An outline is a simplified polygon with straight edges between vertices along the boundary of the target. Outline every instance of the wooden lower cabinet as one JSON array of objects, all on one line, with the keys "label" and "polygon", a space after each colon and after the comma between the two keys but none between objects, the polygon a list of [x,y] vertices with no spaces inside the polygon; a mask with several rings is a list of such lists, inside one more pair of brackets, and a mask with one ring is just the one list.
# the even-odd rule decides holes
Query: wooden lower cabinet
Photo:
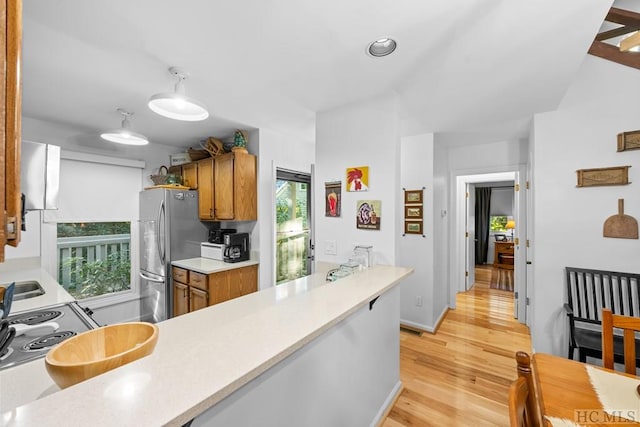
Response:
[{"label": "wooden lower cabinet", "polygon": [[173,317],[178,316],[189,312],[189,286],[185,284],[178,282],[174,280],[173,285]]},{"label": "wooden lower cabinet", "polygon": [[195,311],[207,307],[209,304],[209,294],[208,292],[194,287],[190,287],[189,302],[190,300],[190,311]]},{"label": "wooden lower cabinet", "polygon": [[226,301],[235,298],[257,291],[257,265],[239,268],[216,273],[209,274],[209,288],[211,299],[211,305]]},{"label": "wooden lower cabinet", "polygon": [[196,272],[176,267],[172,267],[173,287],[173,317],[177,316],[209,306],[209,295],[207,281],[207,276]]},{"label": "wooden lower cabinet", "polygon": [[258,265],[252,265],[209,274],[207,275],[173,266],[173,317],[216,304],[257,291],[258,271]]}]

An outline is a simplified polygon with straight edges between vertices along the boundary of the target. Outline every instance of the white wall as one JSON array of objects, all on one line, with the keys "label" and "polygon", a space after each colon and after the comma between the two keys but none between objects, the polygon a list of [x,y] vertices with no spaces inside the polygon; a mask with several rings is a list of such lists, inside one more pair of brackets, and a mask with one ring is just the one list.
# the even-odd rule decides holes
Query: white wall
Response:
[{"label": "white wall", "polygon": [[[327,112],[318,113],[316,121],[316,192],[315,196],[316,230],[316,260],[337,263],[348,261],[355,244],[373,245],[374,263],[393,265],[396,261],[396,250],[395,239],[401,228],[399,213],[401,209],[400,168],[400,144],[397,100],[395,96],[379,98],[366,102],[347,106]],[[360,230],[356,228],[356,205],[358,200],[381,200],[381,230]],[[324,182],[342,180],[342,215],[338,218],[326,218],[324,210]],[[369,166],[369,192],[346,192],[346,168],[358,166]],[[325,254],[326,241],[337,241],[337,255]]]},{"label": "white wall", "polygon": [[[535,350],[563,355],[567,352],[567,319],[562,309],[566,292],[564,266],[570,266],[639,273],[640,240],[603,238],[602,229],[605,219],[617,212],[617,199],[625,198],[625,213],[640,219],[640,200],[637,186],[640,179],[640,150],[616,153],[616,135],[620,132],[640,129],[640,74],[637,70],[591,56],[587,56],[578,74],[566,94],[557,111],[537,115],[534,120],[535,136],[533,147],[535,238],[532,242],[534,255],[533,266],[534,278],[532,338]],[[576,188],[576,169],[606,167],[632,164],[629,172],[631,185],[602,187]]]},{"label": "white wall", "polygon": [[[426,330],[432,331],[434,323],[434,312],[437,308],[434,302],[434,210],[433,206],[434,192],[433,177],[434,173],[434,154],[433,133],[401,138],[401,187],[410,190],[423,189],[423,230],[424,236],[409,234],[405,236],[399,234],[397,239],[398,251],[398,262],[404,265],[414,266],[415,274],[410,276],[400,285],[401,295],[400,315],[402,323]],[[397,221],[403,224],[403,214]],[[422,299],[422,305],[418,305],[417,298]]]},{"label": "white wall", "polygon": [[41,257],[41,238],[40,234],[41,230],[41,211],[30,211],[26,213],[25,221],[26,231],[22,231],[20,244],[16,247],[6,246],[5,251],[6,259]]},{"label": "white wall", "polygon": [[[299,137],[287,135],[268,129],[263,128],[250,134],[249,151],[258,154],[258,221],[251,235],[252,249],[260,252],[259,283],[259,290],[275,285],[274,267],[275,263],[275,220],[274,216],[275,208],[275,168],[281,168],[309,173],[315,157],[315,145],[313,141],[302,141]],[[317,214],[316,210],[312,211]]]},{"label": "white wall", "polygon": [[451,305],[450,296],[449,254],[450,236],[449,224],[451,217],[449,203],[449,176],[447,164],[447,150],[445,146],[436,143],[434,135],[434,167],[433,190],[433,208],[432,213],[433,217],[434,247],[433,251],[434,257],[433,265],[434,271],[434,294],[433,298],[434,316],[433,326],[435,327],[440,319],[446,312],[447,307]]}]

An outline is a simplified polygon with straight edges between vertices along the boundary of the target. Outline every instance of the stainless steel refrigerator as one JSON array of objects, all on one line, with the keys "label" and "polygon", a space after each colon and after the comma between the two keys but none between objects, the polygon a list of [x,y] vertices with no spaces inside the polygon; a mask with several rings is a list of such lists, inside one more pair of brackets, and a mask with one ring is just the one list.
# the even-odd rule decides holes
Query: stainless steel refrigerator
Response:
[{"label": "stainless steel refrigerator", "polygon": [[156,189],[140,191],[140,222],[139,226],[140,244],[140,312],[141,320],[155,323],[171,317],[173,306],[173,292],[171,280],[171,261],[196,257],[200,256],[200,243],[207,240],[208,229],[198,218],[198,192],[192,190]]}]

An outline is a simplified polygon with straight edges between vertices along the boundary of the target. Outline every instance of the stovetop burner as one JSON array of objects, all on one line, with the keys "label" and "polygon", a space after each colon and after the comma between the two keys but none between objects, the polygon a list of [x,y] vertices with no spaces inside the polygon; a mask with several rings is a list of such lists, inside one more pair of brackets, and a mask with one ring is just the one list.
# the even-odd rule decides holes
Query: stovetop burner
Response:
[{"label": "stovetop burner", "polygon": [[32,336],[22,335],[16,336],[9,345],[10,352],[0,356],[0,370],[7,369],[45,356],[50,349],[64,340],[91,329],[101,326],[75,302],[71,302],[41,308],[28,312],[17,313],[6,318],[11,325],[24,324],[30,326],[52,321],[58,324],[58,330],[50,333]]},{"label": "stovetop burner", "polygon": [[56,310],[42,310],[26,313],[21,315],[17,315],[10,320],[8,324],[16,324],[20,323],[28,325],[35,325],[43,323],[54,320],[59,318],[64,314],[60,311]]},{"label": "stovetop burner", "polygon": [[0,355],[0,360],[3,360],[9,357],[13,352],[14,351],[13,348],[9,347]]},{"label": "stovetop burner", "polygon": [[73,336],[77,335],[77,333],[72,331],[57,331],[37,338],[29,342],[22,346],[23,351],[37,351],[49,348]]}]

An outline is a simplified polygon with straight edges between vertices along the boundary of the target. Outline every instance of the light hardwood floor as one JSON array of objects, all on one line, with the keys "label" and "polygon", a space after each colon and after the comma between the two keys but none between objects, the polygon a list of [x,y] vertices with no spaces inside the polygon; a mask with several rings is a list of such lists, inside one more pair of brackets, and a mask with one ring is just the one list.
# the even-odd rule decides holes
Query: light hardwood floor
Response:
[{"label": "light hardwood floor", "polygon": [[531,353],[531,342],[528,328],[513,319],[513,292],[490,289],[491,267],[476,268],[476,283],[468,292],[457,294],[456,310],[449,310],[436,334],[424,333],[420,336],[405,331],[401,332],[400,353],[401,380],[404,388],[382,427],[413,426],[508,426],[508,387],[516,377],[515,351],[522,350]]}]

